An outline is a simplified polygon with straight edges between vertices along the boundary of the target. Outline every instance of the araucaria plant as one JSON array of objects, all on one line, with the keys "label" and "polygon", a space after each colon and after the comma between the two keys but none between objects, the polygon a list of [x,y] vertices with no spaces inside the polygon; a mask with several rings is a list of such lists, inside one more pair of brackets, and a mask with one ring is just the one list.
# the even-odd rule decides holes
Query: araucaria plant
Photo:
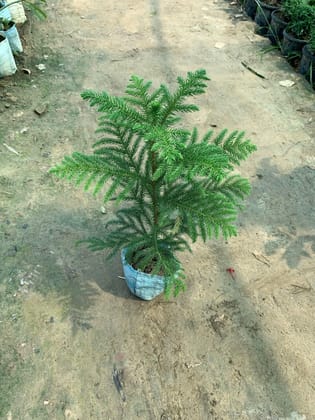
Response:
[{"label": "araucaria plant", "polygon": [[162,275],[165,279],[165,291],[168,296],[172,290],[175,296],[185,288],[183,270],[176,253],[190,248],[190,241],[195,242],[199,236],[203,241],[221,234],[226,238],[236,235],[235,220],[242,201],[251,192],[248,180],[233,172],[235,166],[248,157],[257,147],[244,137],[244,132],[234,131],[230,133],[225,129],[218,134],[208,131],[200,138],[196,127],[191,130],[177,124],[181,121],[181,114],[198,111],[197,105],[185,103],[187,98],[204,93],[208,79],[205,69],[187,73],[187,78],[177,77],[177,89],[172,93],[164,83],[155,90],[151,90],[151,84],[136,76],[131,77],[123,96],[113,96],[106,92],[98,93],[89,90],[82,93],[82,97],[90,102],[90,106],[96,106],[100,113],[98,133],[102,136],[94,145],[94,151],[89,155],[77,152],[64,158],[63,162],[50,170],[59,177],[71,180],[77,185],[83,184],[85,190],[93,189],[94,195],[103,191],[103,203],[114,200],[118,206],[113,218],[107,223],[103,238],[92,238],[85,240],[91,250],[107,249],[109,258],[122,249],[127,249],[126,259],[132,267],[143,272]]}]

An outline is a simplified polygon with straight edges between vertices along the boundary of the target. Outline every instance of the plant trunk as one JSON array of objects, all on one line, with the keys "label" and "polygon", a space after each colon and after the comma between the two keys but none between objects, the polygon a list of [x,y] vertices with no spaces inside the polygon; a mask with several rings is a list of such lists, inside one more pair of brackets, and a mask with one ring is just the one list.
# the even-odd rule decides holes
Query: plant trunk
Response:
[{"label": "plant trunk", "polygon": [[[158,182],[153,180],[152,183],[152,195],[153,217],[153,229],[152,231],[154,242],[157,250],[158,247],[157,238],[157,228],[159,220],[159,196],[157,183]],[[157,168],[157,155],[155,152],[151,152],[151,158],[152,178]]]}]

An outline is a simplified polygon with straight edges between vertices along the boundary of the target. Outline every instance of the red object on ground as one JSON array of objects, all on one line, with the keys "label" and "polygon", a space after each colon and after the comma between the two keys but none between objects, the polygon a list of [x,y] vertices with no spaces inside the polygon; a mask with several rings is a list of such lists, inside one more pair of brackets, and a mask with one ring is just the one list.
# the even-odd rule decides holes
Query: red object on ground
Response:
[{"label": "red object on ground", "polygon": [[230,267],[231,268],[227,268],[226,271],[230,274],[234,281],[235,279],[235,271],[234,269]]}]

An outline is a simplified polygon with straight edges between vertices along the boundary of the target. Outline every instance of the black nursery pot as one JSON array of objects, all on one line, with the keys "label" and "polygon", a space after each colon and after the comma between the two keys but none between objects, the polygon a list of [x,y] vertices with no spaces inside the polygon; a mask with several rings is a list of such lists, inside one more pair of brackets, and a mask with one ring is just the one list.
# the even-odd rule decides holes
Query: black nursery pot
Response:
[{"label": "black nursery pot", "polygon": [[277,6],[273,6],[260,1],[258,1],[258,4],[256,13],[255,18],[255,22],[259,27],[256,31],[259,35],[263,35],[263,36],[267,35],[269,28],[271,20],[271,13],[279,8]]},{"label": "black nursery pot", "polygon": [[311,51],[310,44],[309,46],[308,44],[303,47],[302,52],[302,57],[299,69],[299,72],[311,83],[314,88],[315,86],[315,53]]},{"label": "black nursery pot", "polygon": [[279,10],[274,10],[271,15],[271,19],[270,26],[268,33],[268,37],[270,40],[272,45],[279,45],[283,38],[283,32],[284,30],[288,24],[288,22],[284,21],[281,17],[281,11]]},{"label": "black nursery pot", "polygon": [[255,17],[257,8],[257,4],[256,0],[245,0],[244,3],[244,9],[248,16],[252,18],[253,20]]},{"label": "black nursery pot", "polygon": [[283,55],[287,56],[290,62],[290,58],[295,59],[293,58],[300,57],[301,57],[303,48],[307,43],[307,41],[301,39],[295,38],[295,36],[289,33],[288,33],[286,29],[284,29],[283,34],[282,51]]}]

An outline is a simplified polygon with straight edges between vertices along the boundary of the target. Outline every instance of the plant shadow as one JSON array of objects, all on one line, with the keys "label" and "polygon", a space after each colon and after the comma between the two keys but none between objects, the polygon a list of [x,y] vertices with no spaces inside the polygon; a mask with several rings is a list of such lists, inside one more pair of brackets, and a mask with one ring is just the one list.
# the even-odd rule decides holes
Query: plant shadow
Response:
[{"label": "plant shadow", "polygon": [[152,25],[152,32],[156,39],[157,45],[157,53],[160,57],[163,64],[163,69],[164,77],[168,82],[172,82],[174,78],[175,73],[174,72],[174,68],[168,46],[163,33],[163,29],[161,21],[160,6],[160,0],[150,0],[150,4]]},{"label": "plant shadow", "polygon": [[[219,319],[220,315],[223,313],[232,325],[226,331],[223,329],[221,339],[225,339],[233,343],[238,343],[238,348],[236,353],[245,354],[249,364],[251,375],[246,377],[244,384],[244,391],[248,396],[249,401],[259,400],[259,389],[261,386],[266,397],[270,402],[268,414],[263,407],[261,412],[257,407],[257,418],[266,418],[267,414],[277,415],[286,417],[296,410],[296,404],[294,392],[290,387],[280,367],[277,359],[274,353],[273,344],[268,335],[264,327],[260,312],[258,312],[253,303],[247,296],[246,289],[242,286],[248,283],[242,277],[241,273],[237,273],[237,280],[231,281],[227,281],[222,275],[223,280],[220,285],[220,289],[222,297],[220,300],[214,299],[210,307],[215,314],[213,319]],[[233,266],[237,263],[229,252],[226,246],[221,243],[213,243],[214,253],[218,266],[222,266],[222,261],[226,261]],[[231,360],[238,357],[233,353],[233,346],[226,345],[226,351]]]},{"label": "plant shadow", "polygon": [[[299,268],[305,260],[310,261],[314,259],[315,249],[315,196],[314,192],[315,178],[315,170],[311,167],[306,165],[295,168],[291,171],[286,172],[266,158],[261,160],[256,170],[255,179],[251,180],[252,192],[247,203],[246,208],[239,216],[240,226],[252,233],[260,229],[267,234],[267,239],[264,244],[264,251],[268,256],[276,254],[291,269]],[[239,341],[240,351],[247,354],[253,376],[246,385],[251,400],[256,391],[255,383],[263,387],[264,393],[272,403],[269,407],[281,416],[286,416],[295,411],[298,404],[295,397],[294,388],[291,388],[275,354],[273,341],[269,338],[269,333],[264,326],[262,307],[258,311],[253,301],[249,299],[246,285],[248,280],[243,279],[241,271],[233,281],[220,281],[221,302],[214,301],[210,308],[215,312],[214,319],[219,319],[222,311],[232,323],[233,327],[229,331],[231,342],[236,342],[239,336],[246,337],[244,342]],[[222,261],[226,261],[228,266],[235,267],[237,263],[223,241],[211,241],[211,247],[216,260],[216,265],[222,267]],[[294,144],[285,152],[283,158],[290,151]]]},{"label": "plant shadow", "polygon": [[263,159],[256,171],[256,179],[252,183],[252,192],[245,211],[241,214],[239,219],[242,225],[247,227],[252,224],[260,225],[266,231],[270,239],[264,244],[266,255],[273,255],[278,253],[290,268],[296,268],[304,258],[313,258],[315,250],[315,235],[310,231],[315,225],[315,196],[313,191],[315,183],[315,170],[308,166],[299,167],[288,173],[282,173],[278,167],[270,163],[270,159]]},{"label": "plant shadow", "polygon": [[43,206],[28,215],[21,224],[13,223],[8,225],[7,232],[7,238],[3,252],[1,275],[7,278],[11,277],[17,289],[20,285],[20,278],[30,278],[33,289],[44,296],[51,294],[56,296],[63,309],[64,318],[70,319],[74,334],[79,330],[88,330],[92,327],[93,313],[90,309],[102,293],[106,293],[122,299],[136,299],[130,292],[123,278],[123,274],[119,255],[107,261],[103,252],[94,253],[88,250],[84,245],[76,246],[78,240],[99,235],[102,230],[99,214],[95,216],[95,211],[65,211],[61,203],[56,203],[54,208]]}]

